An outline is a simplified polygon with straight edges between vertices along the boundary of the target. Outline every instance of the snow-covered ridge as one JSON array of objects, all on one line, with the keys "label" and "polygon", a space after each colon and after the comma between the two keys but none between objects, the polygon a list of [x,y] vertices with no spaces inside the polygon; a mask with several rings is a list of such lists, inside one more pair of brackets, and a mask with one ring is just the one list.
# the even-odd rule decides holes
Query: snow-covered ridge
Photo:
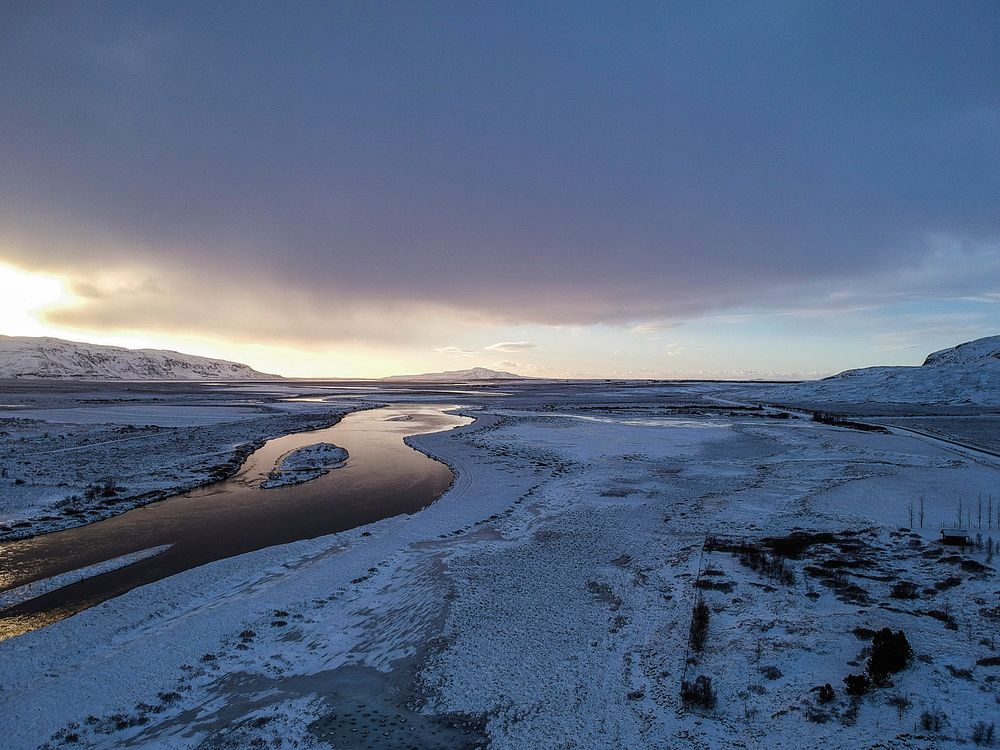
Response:
[{"label": "snow-covered ridge", "polygon": [[506,380],[514,380],[529,379],[524,376],[504,371],[498,371],[481,367],[475,367],[470,369],[411,375],[399,375],[382,378],[387,381],[443,382],[447,383],[477,381]]},{"label": "snow-covered ridge", "polygon": [[50,337],[20,337],[0,336],[0,378],[64,378],[102,380],[249,380],[275,379],[280,377],[259,372],[244,364],[163,350],[143,349],[139,350],[69,341]]},{"label": "snow-covered ridge", "polygon": [[978,339],[929,354],[923,363],[923,367],[963,366],[972,365],[998,366],[1000,361],[1000,335]]},{"label": "snow-covered ridge", "polygon": [[967,404],[1000,405],[1000,336],[989,336],[929,354],[921,367],[896,366],[874,367],[849,370],[821,380],[774,388],[767,392],[770,400],[846,402],[854,403],[873,402],[890,403]]}]

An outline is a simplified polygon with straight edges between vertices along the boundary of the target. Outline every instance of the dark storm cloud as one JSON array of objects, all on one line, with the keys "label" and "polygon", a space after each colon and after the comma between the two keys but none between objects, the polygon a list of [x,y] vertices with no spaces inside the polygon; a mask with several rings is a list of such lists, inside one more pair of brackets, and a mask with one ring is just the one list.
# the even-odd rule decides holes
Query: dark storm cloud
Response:
[{"label": "dark storm cloud", "polygon": [[[149,326],[196,328],[211,317],[207,298],[194,316],[184,297],[216,284],[220,300],[243,299],[231,327],[254,327],[253,309],[267,308],[270,327],[313,325],[344,310],[443,306],[488,319],[551,323],[586,323],[681,317],[737,305],[767,304],[820,290],[862,288],[871,296],[910,293],[901,283],[939,258],[942,242],[961,249],[970,272],[937,288],[924,277],[915,295],[995,293],[1000,213],[1000,7],[995,3],[532,3],[134,4],[7,3],[0,12],[0,242],[0,258],[85,276],[95,269],[129,268],[141,285],[173,280],[146,313]],[[142,298],[93,293],[79,313],[109,327],[142,313]],[[265,295],[268,287],[291,290],[304,314],[292,315]]]}]

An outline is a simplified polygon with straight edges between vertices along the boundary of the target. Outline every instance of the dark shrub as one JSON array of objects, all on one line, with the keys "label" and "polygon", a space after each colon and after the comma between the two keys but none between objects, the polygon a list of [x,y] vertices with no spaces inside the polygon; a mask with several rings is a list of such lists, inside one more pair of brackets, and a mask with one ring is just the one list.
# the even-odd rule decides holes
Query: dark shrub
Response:
[{"label": "dark shrub", "polygon": [[953,630],[957,630],[958,626],[953,616],[949,613],[942,610],[933,609],[925,612],[925,614],[938,620],[944,623],[946,628]]},{"label": "dark shrub", "polygon": [[823,704],[828,703],[834,700],[836,696],[835,692],[831,685],[828,683],[819,687],[817,691],[818,693],[818,701]]},{"label": "dark shrub", "polygon": [[890,705],[896,708],[900,720],[902,721],[906,712],[912,705],[912,701],[906,696],[898,692],[889,698],[887,702]]},{"label": "dark shrub", "polygon": [[991,747],[994,743],[995,731],[995,726],[992,722],[988,724],[984,721],[980,720],[973,727],[970,736],[971,740],[978,746],[986,745]]},{"label": "dark shrub", "polygon": [[894,632],[888,628],[883,628],[875,633],[872,642],[872,652],[867,663],[867,671],[874,682],[879,683],[884,682],[889,675],[897,673],[906,667],[912,655],[912,650],[902,630]]},{"label": "dark shrub", "polygon": [[704,590],[718,590],[729,594],[733,589],[733,585],[727,581],[718,581],[706,578],[701,578],[693,584],[698,588]]},{"label": "dark shrub", "polygon": [[782,677],[782,672],[776,666],[768,665],[761,668],[760,673],[769,680],[775,680]]},{"label": "dark shrub", "polygon": [[886,433],[889,431],[879,426],[847,420],[836,415],[822,412],[813,412],[812,419],[813,421],[834,426],[862,431],[873,432]]},{"label": "dark shrub", "polygon": [[825,724],[832,718],[831,713],[813,708],[807,708],[805,712],[805,718],[809,721],[818,724]]},{"label": "dark shrub", "polygon": [[795,584],[795,573],[782,556],[778,554],[771,555],[755,547],[746,549],[740,554],[739,562],[743,565],[770,578],[789,586]]},{"label": "dark shrub", "polygon": [[945,715],[939,710],[936,709],[922,712],[920,719],[920,726],[925,731],[939,733],[946,719]]},{"label": "dark shrub", "polygon": [[94,483],[89,484],[84,490],[84,497],[88,500],[94,500],[100,497],[109,498],[115,497],[121,493],[121,486],[112,478],[108,478]]},{"label": "dark shrub", "polygon": [[681,688],[681,696],[683,701],[686,705],[709,709],[714,708],[717,702],[717,696],[712,686],[712,682],[710,677],[703,675],[699,675],[693,682],[683,681]]},{"label": "dark shrub", "polygon": [[962,583],[962,579],[957,576],[950,576],[945,579],[933,585],[938,591],[944,591],[959,585]]},{"label": "dark shrub", "polygon": [[898,599],[915,599],[919,597],[917,587],[914,583],[907,581],[899,581],[891,588],[890,597]]},{"label": "dark shrub", "polygon": [[849,696],[856,697],[865,695],[871,689],[871,683],[867,675],[863,674],[857,675],[849,675],[844,678],[845,687],[845,691]]},{"label": "dark shrub", "polygon": [[692,649],[697,652],[703,651],[707,635],[710,616],[709,609],[707,605],[703,599],[699,598],[693,609],[689,635],[689,643]]},{"label": "dark shrub", "polygon": [[959,668],[949,664],[945,667],[952,677],[959,679],[972,680],[973,678],[972,670],[968,668]]}]

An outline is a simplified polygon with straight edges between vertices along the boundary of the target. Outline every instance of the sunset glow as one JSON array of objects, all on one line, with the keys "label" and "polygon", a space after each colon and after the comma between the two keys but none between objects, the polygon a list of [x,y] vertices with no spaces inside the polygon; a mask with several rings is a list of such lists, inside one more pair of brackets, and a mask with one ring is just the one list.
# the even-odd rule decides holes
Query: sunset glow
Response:
[{"label": "sunset glow", "polygon": [[50,308],[64,305],[73,301],[65,282],[59,278],[38,273],[27,272],[12,266],[0,264],[0,321],[2,321],[2,333],[7,335],[30,336],[57,336],[66,333],[45,323],[44,314]]}]

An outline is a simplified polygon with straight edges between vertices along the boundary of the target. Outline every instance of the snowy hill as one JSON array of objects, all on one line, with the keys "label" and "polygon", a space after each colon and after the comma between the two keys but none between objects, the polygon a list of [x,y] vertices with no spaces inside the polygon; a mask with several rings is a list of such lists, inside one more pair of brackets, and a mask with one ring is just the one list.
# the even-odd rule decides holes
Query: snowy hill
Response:
[{"label": "snowy hill", "polygon": [[102,380],[251,380],[274,379],[280,377],[259,372],[243,364],[168,351],[148,349],[138,350],[76,342],[46,337],[18,337],[0,336],[0,378],[64,378]]},{"label": "snowy hill", "polygon": [[990,336],[930,354],[920,367],[890,366],[849,370],[822,380],[777,387],[768,393],[769,398],[775,400],[804,401],[952,404],[962,403],[1000,405],[1000,336]]},{"label": "snowy hill", "polygon": [[529,379],[523,376],[503,371],[498,371],[481,367],[475,367],[470,369],[432,373],[426,373],[414,375],[401,375],[382,378],[385,381],[436,382],[452,383],[457,382],[508,380],[518,380]]},{"label": "snowy hill", "polygon": [[924,367],[963,366],[972,366],[981,365],[987,367],[1000,367],[1000,336],[990,336],[964,343],[951,348],[938,351],[928,355],[923,364]]}]

